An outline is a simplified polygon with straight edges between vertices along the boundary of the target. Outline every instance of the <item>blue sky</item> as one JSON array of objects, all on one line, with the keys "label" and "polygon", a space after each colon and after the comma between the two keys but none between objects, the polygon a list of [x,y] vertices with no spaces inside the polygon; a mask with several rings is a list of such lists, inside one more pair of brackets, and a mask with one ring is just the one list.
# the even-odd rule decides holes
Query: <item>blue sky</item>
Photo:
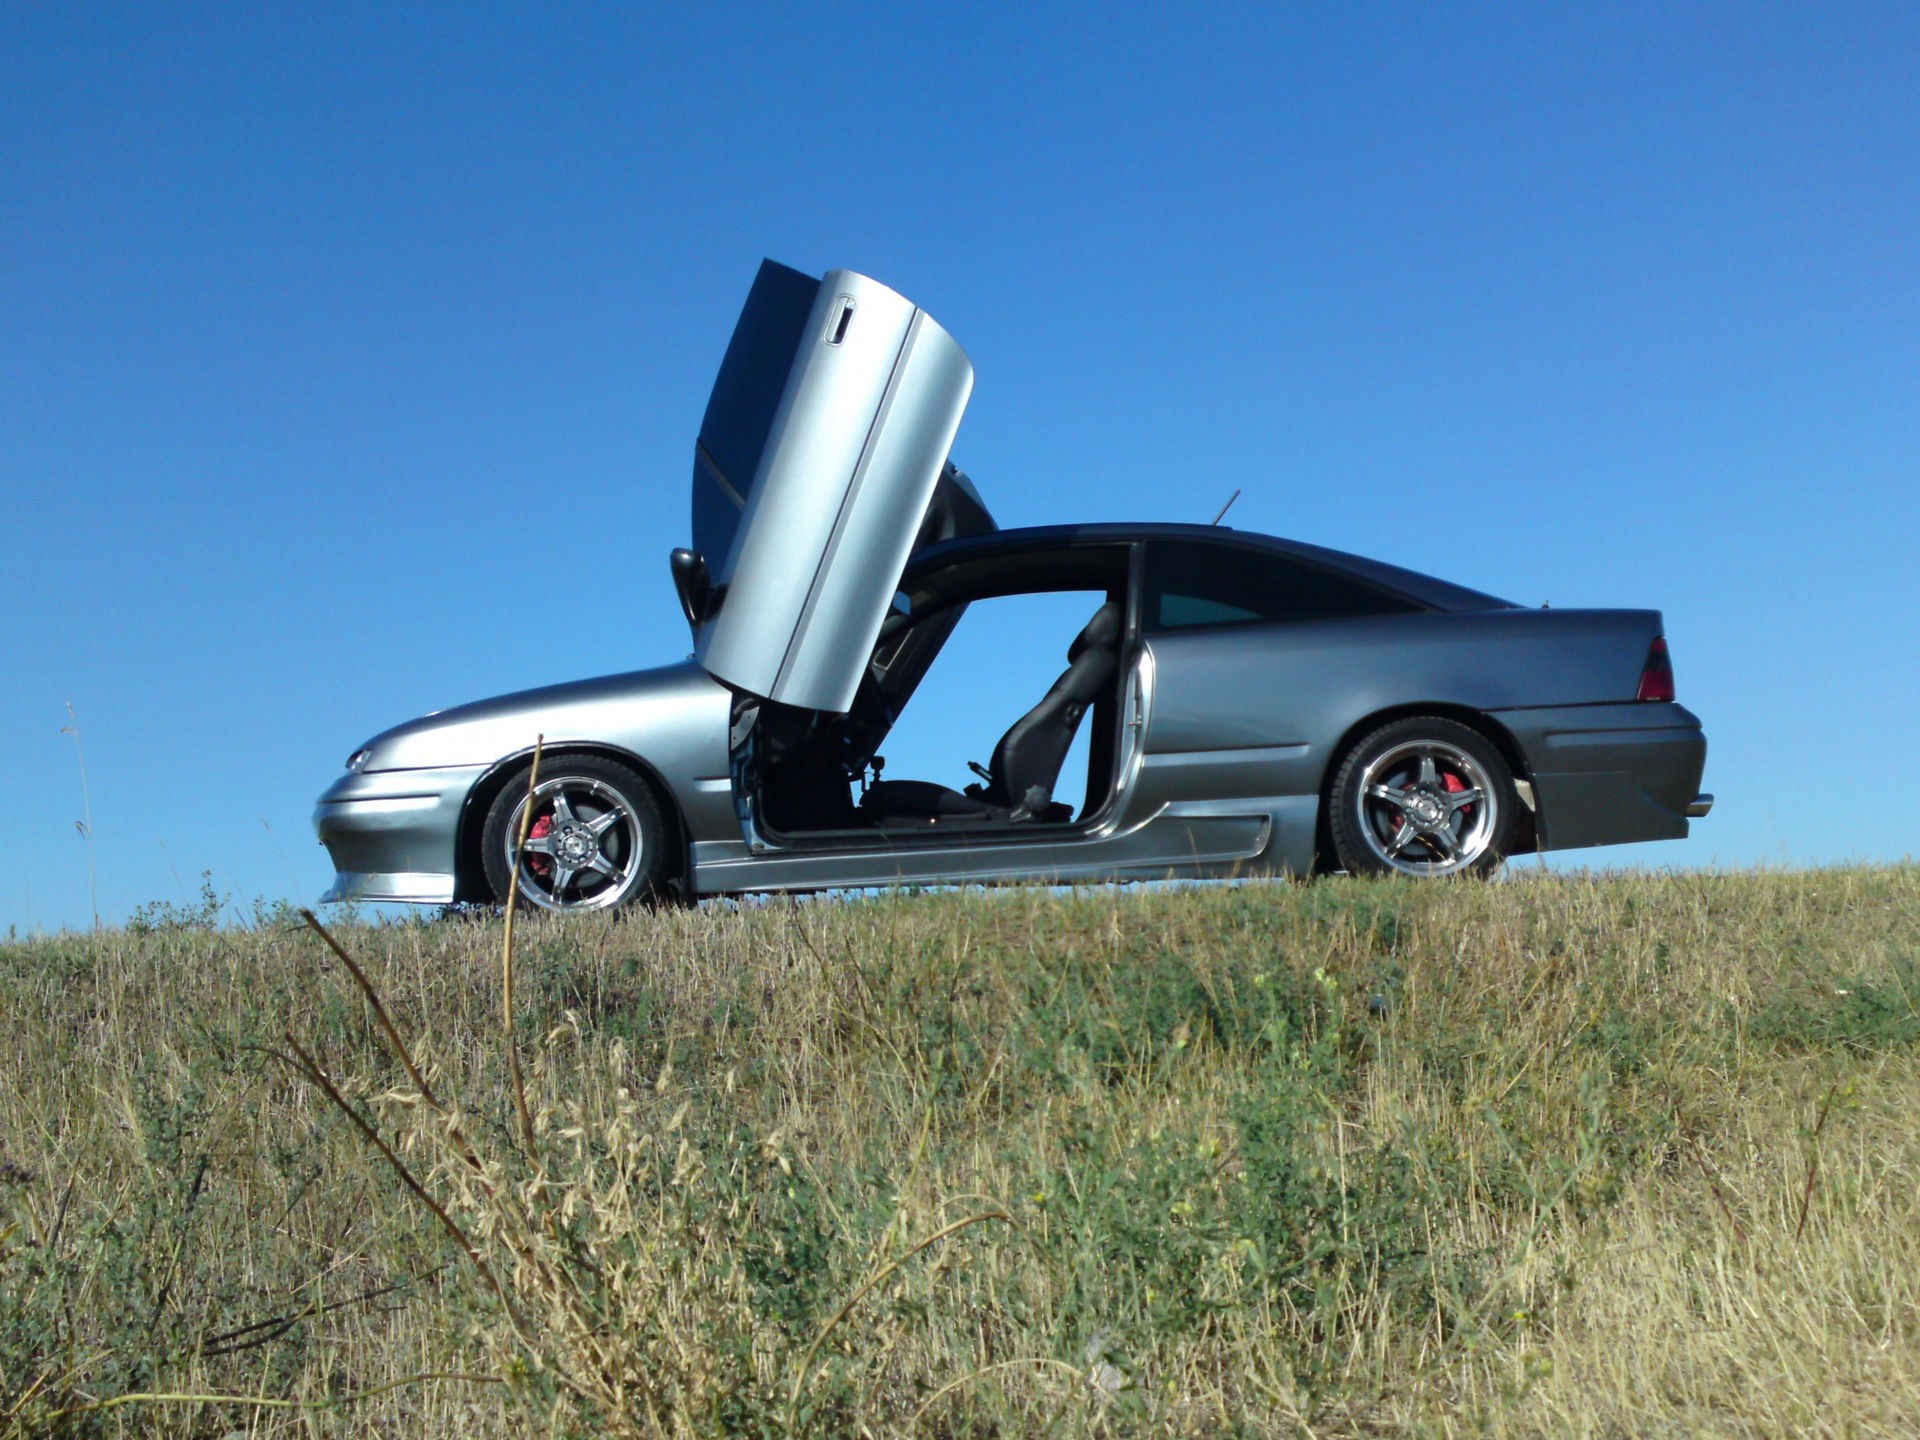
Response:
[{"label": "blue sky", "polygon": [[[971,352],[978,384],[955,451],[1005,524],[1209,517],[1239,487],[1234,523],[1390,559],[1528,603],[1662,607],[1684,700],[1706,719],[1718,808],[1687,843],[1575,854],[1576,863],[1726,865],[1898,858],[1915,849],[1909,731],[1920,700],[1920,11],[1910,6],[1017,7],[5,6],[0,7],[0,764],[14,802],[0,834],[0,924],[51,929],[91,920],[70,700],[85,739],[103,913],[185,896],[204,869],[237,897],[315,897],[331,872],[309,829],[310,802],[360,740],[392,723],[466,698],[679,659],[687,649],[664,558],[684,537],[691,438],[731,322],[759,259],[872,273],[927,307]],[[982,661],[955,688],[980,706],[893,759],[892,774],[957,780],[1054,671],[1064,634],[1017,675]],[[583,617],[569,598],[584,575],[598,600]]]}]

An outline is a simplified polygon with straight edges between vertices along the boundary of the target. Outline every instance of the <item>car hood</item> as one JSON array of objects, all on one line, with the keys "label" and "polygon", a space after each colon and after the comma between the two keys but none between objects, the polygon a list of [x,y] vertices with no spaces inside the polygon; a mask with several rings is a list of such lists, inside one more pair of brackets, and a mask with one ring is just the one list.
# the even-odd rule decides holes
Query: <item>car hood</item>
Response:
[{"label": "car hood", "polygon": [[515,692],[438,711],[387,730],[368,741],[363,773],[490,764],[509,755],[531,751],[538,736],[548,747],[571,742],[603,742],[644,726],[648,713],[716,705],[724,717],[728,692],[695,663],[685,663]]}]

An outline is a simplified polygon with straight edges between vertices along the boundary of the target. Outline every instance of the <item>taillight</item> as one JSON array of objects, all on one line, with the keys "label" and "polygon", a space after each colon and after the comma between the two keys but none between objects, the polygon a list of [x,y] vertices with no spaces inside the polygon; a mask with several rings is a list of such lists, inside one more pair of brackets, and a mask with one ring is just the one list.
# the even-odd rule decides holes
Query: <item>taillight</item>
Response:
[{"label": "taillight", "polygon": [[1636,699],[1640,701],[1672,702],[1675,698],[1675,684],[1666,638],[1662,636],[1654,639],[1650,647],[1639,682]]}]

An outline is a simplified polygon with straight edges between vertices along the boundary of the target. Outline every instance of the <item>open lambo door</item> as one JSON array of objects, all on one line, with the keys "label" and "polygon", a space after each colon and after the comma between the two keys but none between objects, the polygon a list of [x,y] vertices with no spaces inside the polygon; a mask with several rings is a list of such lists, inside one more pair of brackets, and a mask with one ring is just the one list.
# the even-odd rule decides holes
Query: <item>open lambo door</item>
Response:
[{"label": "open lambo door", "polygon": [[992,529],[993,521],[947,456],[971,391],[973,367],[952,336],[913,303],[870,278],[838,269],[819,279],[764,261],[727,349],[701,426],[693,476],[693,548],[674,552],[675,579],[703,668],[737,693],[826,715],[850,710],[910,554],[925,543]]}]

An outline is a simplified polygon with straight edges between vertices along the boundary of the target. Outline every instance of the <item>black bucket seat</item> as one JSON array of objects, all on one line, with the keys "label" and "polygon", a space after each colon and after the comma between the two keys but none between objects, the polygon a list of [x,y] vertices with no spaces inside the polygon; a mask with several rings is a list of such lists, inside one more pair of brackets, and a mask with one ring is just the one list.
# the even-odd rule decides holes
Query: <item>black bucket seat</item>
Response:
[{"label": "black bucket seat", "polygon": [[1098,609],[1068,650],[1068,667],[1037,705],[1014,723],[996,744],[982,784],[969,785],[964,792],[925,781],[880,780],[867,787],[859,809],[867,823],[887,828],[976,823],[1060,822],[1071,818],[1070,807],[1052,802],[1052,792],[1085,711],[1110,690],[1118,670],[1123,608],[1111,600]]}]

